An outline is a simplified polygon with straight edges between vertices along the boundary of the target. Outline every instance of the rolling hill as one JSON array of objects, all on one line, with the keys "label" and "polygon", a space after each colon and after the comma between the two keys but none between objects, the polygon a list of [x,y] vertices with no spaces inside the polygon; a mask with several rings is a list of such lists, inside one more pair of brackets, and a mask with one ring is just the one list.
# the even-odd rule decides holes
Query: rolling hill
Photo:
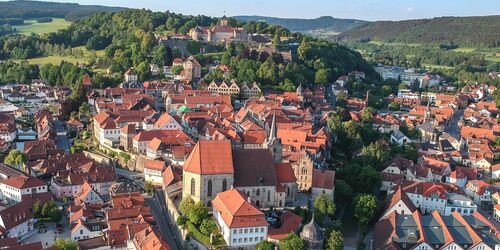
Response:
[{"label": "rolling hill", "polygon": [[453,17],[442,17],[430,19],[425,19],[398,21],[380,21],[363,24],[348,30],[338,35],[332,36],[333,39],[341,41],[376,41],[393,43],[444,44],[451,44],[458,45],[462,47],[500,47],[500,15],[495,16]]},{"label": "rolling hill", "polygon": [[358,20],[352,19],[342,19],[334,18],[330,16],[325,16],[313,19],[286,18],[282,18],[262,16],[234,16],[235,19],[246,22],[253,21],[263,21],[270,24],[274,25],[278,25],[286,28],[294,32],[298,32],[306,34],[317,37],[326,37],[331,36],[350,29],[357,26],[362,25],[367,23],[367,21]]},{"label": "rolling hill", "polygon": [[53,2],[31,1],[8,1],[6,2],[0,2],[0,18],[14,18],[31,19],[45,17],[50,17],[63,18],[69,21],[77,20],[99,12],[115,12],[125,9],[121,7],[110,7],[94,5],[81,5],[74,3],[59,3]]}]

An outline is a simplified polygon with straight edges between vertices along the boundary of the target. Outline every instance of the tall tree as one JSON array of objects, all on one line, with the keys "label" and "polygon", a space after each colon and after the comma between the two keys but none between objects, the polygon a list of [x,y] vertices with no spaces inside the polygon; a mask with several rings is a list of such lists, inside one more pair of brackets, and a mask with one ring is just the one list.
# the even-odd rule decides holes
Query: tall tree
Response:
[{"label": "tall tree", "polygon": [[377,207],[377,202],[376,197],[370,194],[361,194],[356,197],[354,202],[355,204],[355,210],[354,212],[355,216],[359,221],[362,225],[367,225],[374,215]]},{"label": "tall tree", "polygon": [[340,250],[344,249],[344,241],[342,233],[338,231],[334,230],[330,233],[330,234],[327,240],[327,244],[326,249],[329,250]]}]

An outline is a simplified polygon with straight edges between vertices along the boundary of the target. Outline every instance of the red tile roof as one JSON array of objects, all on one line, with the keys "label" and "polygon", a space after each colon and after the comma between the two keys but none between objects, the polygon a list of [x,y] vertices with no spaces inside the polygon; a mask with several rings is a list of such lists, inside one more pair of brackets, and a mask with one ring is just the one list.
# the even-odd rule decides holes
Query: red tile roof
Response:
[{"label": "red tile roof", "polygon": [[233,174],[234,172],[233,161],[231,147],[231,142],[227,140],[215,141],[206,141],[200,140],[196,145],[186,161],[184,165],[184,171],[197,174]]},{"label": "red tile roof", "polygon": [[225,224],[230,228],[254,227],[263,226],[268,226],[263,213],[256,207],[252,204],[247,201],[248,196],[242,192],[236,189],[231,189],[217,194],[216,198],[212,202],[214,209],[219,212]]},{"label": "red tile roof", "polygon": [[313,180],[312,187],[317,188],[328,189],[332,189],[334,188],[335,176],[335,172],[331,170],[325,170],[323,171],[318,169],[314,169],[313,174]]},{"label": "red tile roof", "polygon": [[43,186],[46,184],[43,181],[35,177],[31,176],[16,176],[6,180],[0,181],[6,185],[19,189],[24,189]]}]

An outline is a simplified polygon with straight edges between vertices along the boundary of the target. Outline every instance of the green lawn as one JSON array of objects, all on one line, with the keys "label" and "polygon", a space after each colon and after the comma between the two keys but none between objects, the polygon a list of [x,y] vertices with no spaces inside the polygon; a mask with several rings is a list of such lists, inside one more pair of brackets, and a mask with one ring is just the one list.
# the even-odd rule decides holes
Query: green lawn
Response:
[{"label": "green lawn", "polygon": [[[77,50],[78,49],[82,50],[83,54],[83,57],[67,56],[57,56],[59,55],[44,56],[35,58],[25,59],[31,64],[60,64],[62,60],[63,61],[70,62],[74,64],[81,63],[87,63],[90,59],[91,55],[91,51],[89,51],[83,46],[79,46],[81,47],[77,47],[73,48],[73,50]],[[96,51],[97,58],[104,55],[104,50],[99,50],[101,51]],[[14,60],[18,62],[22,60]]]},{"label": "green lawn", "polygon": [[43,56],[45,57],[40,57],[23,60],[14,60],[18,62],[21,61],[27,61],[31,64],[50,64],[48,63],[55,64],[59,64],[62,62],[60,61],[65,61],[70,62],[74,64],[79,63],[84,63],[88,60],[80,58],[79,59],[69,56]]},{"label": "green lawn", "polygon": [[53,21],[49,23],[37,23],[36,20],[32,19],[28,19],[23,22],[26,24],[14,26],[17,30],[19,33],[24,34],[32,34],[30,33],[41,34],[48,33],[57,31],[57,30],[65,28],[72,24],[72,23],[61,18],[53,18]]}]

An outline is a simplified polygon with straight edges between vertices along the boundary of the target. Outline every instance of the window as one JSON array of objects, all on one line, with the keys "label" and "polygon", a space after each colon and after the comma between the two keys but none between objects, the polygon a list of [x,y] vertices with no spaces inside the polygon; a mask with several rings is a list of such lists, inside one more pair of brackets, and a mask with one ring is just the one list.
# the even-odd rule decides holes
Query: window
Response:
[{"label": "window", "polygon": [[257,189],[256,191],[256,195],[259,196],[260,196],[260,189]]},{"label": "window", "polygon": [[83,234],[83,230],[80,230],[80,234]]},{"label": "window", "polygon": [[222,191],[226,191],[227,189],[227,180],[225,179],[223,179],[222,186]]},{"label": "window", "polygon": [[237,234],[237,230],[235,228],[233,231],[233,234]]},{"label": "window", "polygon": [[249,233],[253,233],[253,228],[250,228],[249,231]]},{"label": "window", "polygon": [[190,191],[191,195],[195,195],[195,186],[196,188],[195,184],[196,186],[195,181],[193,177],[191,180],[191,189]]},{"label": "window", "polygon": [[264,228],[263,226],[260,230],[261,234],[262,233],[264,232]]},{"label": "window", "polygon": [[244,232],[245,234],[248,233],[248,229],[244,229]]},{"label": "window", "polygon": [[207,196],[212,196],[212,181],[210,180],[208,180],[207,189]]},{"label": "window", "polygon": [[270,202],[270,198],[271,194],[270,195],[270,190],[268,190],[268,192],[267,196],[268,202]]}]

